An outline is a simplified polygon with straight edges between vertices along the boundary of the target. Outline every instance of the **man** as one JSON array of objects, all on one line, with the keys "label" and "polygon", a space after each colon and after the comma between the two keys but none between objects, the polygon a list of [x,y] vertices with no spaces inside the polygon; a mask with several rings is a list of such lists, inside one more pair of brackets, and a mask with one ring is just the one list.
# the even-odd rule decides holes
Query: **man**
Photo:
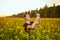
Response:
[{"label": "man", "polygon": [[25,22],[26,21],[24,25],[23,24],[25,31],[29,33],[31,29],[34,29],[35,25],[40,23],[40,14],[37,13],[36,16],[36,18],[34,22],[30,22],[30,15],[29,14],[25,14],[24,17]]}]

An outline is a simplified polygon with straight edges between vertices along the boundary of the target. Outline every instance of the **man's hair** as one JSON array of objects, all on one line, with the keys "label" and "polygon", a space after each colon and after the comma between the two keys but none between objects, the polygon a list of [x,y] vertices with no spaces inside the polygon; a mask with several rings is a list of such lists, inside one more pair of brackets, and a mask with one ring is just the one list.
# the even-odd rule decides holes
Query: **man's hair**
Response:
[{"label": "man's hair", "polygon": [[25,18],[28,13],[25,13],[24,15],[24,19]]}]

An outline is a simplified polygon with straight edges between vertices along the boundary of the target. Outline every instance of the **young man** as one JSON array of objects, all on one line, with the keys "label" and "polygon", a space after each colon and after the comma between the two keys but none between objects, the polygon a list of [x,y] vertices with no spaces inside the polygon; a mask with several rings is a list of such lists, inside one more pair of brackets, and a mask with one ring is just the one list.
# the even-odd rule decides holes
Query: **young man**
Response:
[{"label": "young man", "polygon": [[31,29],[34,29],[35,25],[40,23],[40,14],[37,13],[36,16],[36,18],[34,22],[30,22],[30,15],[29,14],[25,14],[24,17],[25,22],[26,21],[24,25],[23,24],[25,31],[29,33]]}]

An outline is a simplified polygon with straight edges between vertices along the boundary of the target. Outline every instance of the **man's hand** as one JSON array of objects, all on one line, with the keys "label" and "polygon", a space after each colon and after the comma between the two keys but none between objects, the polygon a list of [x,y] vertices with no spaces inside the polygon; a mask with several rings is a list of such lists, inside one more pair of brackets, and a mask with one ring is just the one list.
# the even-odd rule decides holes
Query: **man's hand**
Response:
[{"label": "man's hand", "polygon": [[40,14],[36,14],[37,17],[40,17]]},{"label": "man's hand", "polygon": [[40,14],[36,14],[36,20],[38,21],[40,18]]}]

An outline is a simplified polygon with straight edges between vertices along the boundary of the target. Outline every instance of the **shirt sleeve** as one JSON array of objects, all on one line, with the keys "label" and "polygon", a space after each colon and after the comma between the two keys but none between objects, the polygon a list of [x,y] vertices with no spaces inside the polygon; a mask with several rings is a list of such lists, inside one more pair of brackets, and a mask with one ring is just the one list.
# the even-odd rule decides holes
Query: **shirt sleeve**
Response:
[{"label": "shirt sleeve", "polygon": [[32,23],[34,22],[30,22],[30,25],[34,24]]},{"label": "shirt sleeve", "polygon": [[26,23],[22,26],[27,27],[29,25],[31,25]]},{"label": "shirt sleeve", "polygon": [[27,27],[27,26],[26,22],[23,26],[26,27]]}]

